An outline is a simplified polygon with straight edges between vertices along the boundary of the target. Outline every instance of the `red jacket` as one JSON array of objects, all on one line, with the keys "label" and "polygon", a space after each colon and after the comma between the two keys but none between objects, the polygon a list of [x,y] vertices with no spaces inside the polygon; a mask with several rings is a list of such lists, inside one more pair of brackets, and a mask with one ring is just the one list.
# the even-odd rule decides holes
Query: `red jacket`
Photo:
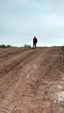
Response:
[{"label": "red jacket", "polygon": [[37,43],[37,38],[34,38],[33,41],[33,43]]}]

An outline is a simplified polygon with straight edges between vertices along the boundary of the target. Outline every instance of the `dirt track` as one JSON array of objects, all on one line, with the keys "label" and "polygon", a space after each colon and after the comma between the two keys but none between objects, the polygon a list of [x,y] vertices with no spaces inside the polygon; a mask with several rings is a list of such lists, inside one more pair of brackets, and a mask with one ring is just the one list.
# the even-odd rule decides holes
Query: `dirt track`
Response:
[{"label": "dirt track", "polygon": [[34,49],[14,48],[0,48],[0,113],[64,113],[64,48],[62,47],[44,47],[40,48]]}]

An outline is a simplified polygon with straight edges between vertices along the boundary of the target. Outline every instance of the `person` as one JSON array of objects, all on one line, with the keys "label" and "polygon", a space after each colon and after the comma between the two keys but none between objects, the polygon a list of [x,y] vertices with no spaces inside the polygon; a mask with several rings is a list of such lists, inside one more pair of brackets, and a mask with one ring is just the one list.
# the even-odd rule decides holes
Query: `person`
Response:
[{"label": "person", "polygon": [[37,40],[37,39],[34,35],[33,42],[33,48],[36,48]]}]

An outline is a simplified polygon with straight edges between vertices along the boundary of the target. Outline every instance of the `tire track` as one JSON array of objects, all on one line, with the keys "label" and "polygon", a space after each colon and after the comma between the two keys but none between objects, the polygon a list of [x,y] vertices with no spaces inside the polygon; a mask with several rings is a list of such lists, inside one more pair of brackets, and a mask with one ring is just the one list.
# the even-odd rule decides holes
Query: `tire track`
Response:
[{"label": "tire track", "polygon": [[[8,113],[21,111],[20,112],[26,113],[35,112],[33,113],[46,112],[50,112],[50,108],[51,102],[49,101],[49,97],[47,97],[47,95],[49,92],[46,94],[45,92],[49,90],[47,90],[47,85],[44,83],[43,85],[42,83],[46,81],[49,81],[50,79],[47,78],[51,78],[51,82],[52,80],[53,82],[53,77],[52,77],[54,73],[56,67],[57,71],[58,69],[58,63],[60,67],[61,63],[62,65],[62,61],[61,54],[60,53],[62,48],[56,50],[56,48],[39,48],[39,49],[31,51],[27,53],[22,56],[23,55],[17,56],[16,55],[15,60],[12,59],[9,65],[7,64],[10,68],[7,73],[0,78],[0,91],[1,97],[0,102],[1,104],[0,109],[2,113],[6,112]],[[30,78],[27,79],[26,76],[29,72],[30,74]],[[35,64],[37,67],[36,69],[34,66]],[[58,77],[56,73],[56,78]],[[53,108],[51,109],[54,109],[54,107],[52,106]],[[8,69],[8,67],[5,68]],[[45,100],[42,99],[44,98]],[[11,64],[11,68],[10,66]],[[60,74],[59,76],[61,76]],[[59,74],[59,71],[58,72]],[[43,93],[44,92],[44,95]],[[6,110],[8,111],[5,111]],[[15,110],[17,111],[14,111]],[[53,113],[53,110],[52,111]]]},{"label": "tire track", "polygon": [[[0,84],[2,90],[0,90],[2,92],[0,94],[3,95],[4,98],[6,97],[7,98],[8,96],[7,95],[9,95],[9,90],[11,87],[16,87],[16,88],[13,88],[13,92],[14,92],[14,89],[16,91],[16,89],[17,87],[16,87],[16,84],[18,84],[19,80],[18,79],[21,77],[21,74],[20,74],[20,77],[18,76],[18,74],[16,74],[20,72],[20,69],[24,70],[25,67],[28,63],[31,64],[32,61],[34,62],[34,60],[36,60],[36,57],[39,56],[40,54],[42,54],[42,51],[45,52],[46,48],[41,50],[41,49],[34,50],[34,51],[28,54],[27,54],[27,59],[26,56],[22,59],[23,60],[18,62],[18,64],[16,64],[16,66],[15,65],[13,69],[10,70],[8,70],[8,72],[5,73],[0,79],[2,81]],[[22,67],[20,67],[20,64],[22,64]],[[1,85],[2,82],[3,86]],[[11,74],[9,72],[11,72]],[[4,97],[4,95],[6,96]],[[1,99],[0,101],[2,101]],[[14,73],[14,76],[13,76]],[[6,76],[3,76],[6,75]],[[13,84],[13,83],[15,83]],[[21,81],[22,82],[22,81]],[[5,84],[4,83],[5,83]],[[11,93],[11,92],[10,92]]]},{"label": "tire track", "polygon": [[[57,52],[58,55],[57,55],[54,57],[54,53],[56,53],[55,49],[52,48],[50,50],[48,50],[46,54],[48,55],[44,59],[43,61],[41,60],[42,61],[41,63],[38,72],[35,73],[38,74],[37,79],[33,83],[30,84],[31,90],[33,92],[33,94],[35,94],[36,96],[37,92],[39,90],[39,88],[42,82],[45,78],[46,80],[51,80],[53,78],[53,81],[56,78],[56,79],[60,79],[61,76],[61,74],[60,74],[62,70],[62,57],[60,56],[59,50]],[[60,51],[62,51],[62,48],[60,49]],[[50,54],[50,51],[52,52],[52,54]],[[54,76],[56,74],[56,76]],[[58,68],[56,69],[56,68]],[[45,70],[47,70],[45,71]],[[61,62],[61,63],[60,62]],[[38,73],[39,73],[39,74]]]},{"label": "tire track", "polygon": [[[2,90],[0,90],[1,91],[1,95],[3,95],[2,98],[5,97],[3,98],[7,101],[6,103],[10,104],[8,102],[11,102],[13,97],[14,98],[15,98],[15,93],[17,94],[18,93],[19,93],[17,88],[22,87],[20,84],[22,84],[22,85],[27,82],[25,81],[26,79],[27,78],[23,79],[25,74],[25,72],[24,70],[28,63],[29,64],[31,68],[31,62],[34,63],[34,62],[38,62],[40,64],[38,60],[41,56],[43,51],[43,53],[46,53],[46,49],[48,52],[47,48],[43,49],[45,48],[42,49],[38,49],[34,51],[32,52],[34,53],[30,53],[27,55],[27,59],[25,55],[25,59],[21,59],[23,60],[18,63],[20,64],[17,64],[17,66],[16,66],[11,70],[7,73],[4,75],[7,75],[0,78],[2,82],[0,84],[2,83],[2,85],[0,85],[0,86]],[[24,87],[26,87],[22,90],[25,91],[27,87],[27,85],[24,85]],[[0,102],[2,102],[2,105],[4,100],[3,101],[1,98]],[[19,71],[20,75],[19,77],[17,74]],[[21,73],[20,73],[20,69],[21,68],[22,70]],[[23,74],[24,72],[23,77],[21,75],[22,72]],[[19,65],[22,64],[22,67],[20,67],[21,66]],[[12,74],[9,73],[10,71],[11,73]],[[19,86],[16,85],[19,84]],[[6,105],[5,103],[4,107]],[[11,92],[16,92],[14,93]],[[14,77],[13,75],[14,73]],[[9,95],[11,94],[11,96]],[[10,97],[12,96],[12,98]],[[30,69],[29,70],[30,72]],[[9,101],[8,100],[9,98]]]},{"label": "tire track", "polygon": [[[30,57],[34,55],[36,52],[36,54],[40,52],[38,48],[37,50],[33,51],[30,51],[22,56],[21,55],[18,59],[15,55],[16,58],[6,65],[1,69],[0,70],[0,78],[6,74],[10,71],[11,71],[19,65],[20,65],[21,62],[25,62],[29,59],[30,61]],[[24,63],[23,64],[24,66]]]},{"label": "tire track", "polygon": [[19,50],[17,51],[11,52],[4,55],[0,56],[0,64],[4,59],[4,61],[12,58],[13,56],[14,58],[16,54],[16,56],[22,54],[24,53],[22,52],[26,52],[31,50],[29,49],[23,49],[22,51],[22,48],[19,52]]}]

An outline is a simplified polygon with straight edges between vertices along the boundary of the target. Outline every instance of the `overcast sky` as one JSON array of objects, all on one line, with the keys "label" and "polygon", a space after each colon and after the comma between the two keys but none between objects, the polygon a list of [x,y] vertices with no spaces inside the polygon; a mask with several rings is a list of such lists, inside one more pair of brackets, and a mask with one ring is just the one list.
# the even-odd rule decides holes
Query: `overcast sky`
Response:
[{"label": "overcast sky", "polygon": [[23,46],[24,44],[28,44],[32,45],[32,40],[34,36],[36,36],[38,40],[38,46],[59,46],[64,45],[64,0],[0,0],[0,44],[4,44],[8,45],[8,44],[16,46]]}]

